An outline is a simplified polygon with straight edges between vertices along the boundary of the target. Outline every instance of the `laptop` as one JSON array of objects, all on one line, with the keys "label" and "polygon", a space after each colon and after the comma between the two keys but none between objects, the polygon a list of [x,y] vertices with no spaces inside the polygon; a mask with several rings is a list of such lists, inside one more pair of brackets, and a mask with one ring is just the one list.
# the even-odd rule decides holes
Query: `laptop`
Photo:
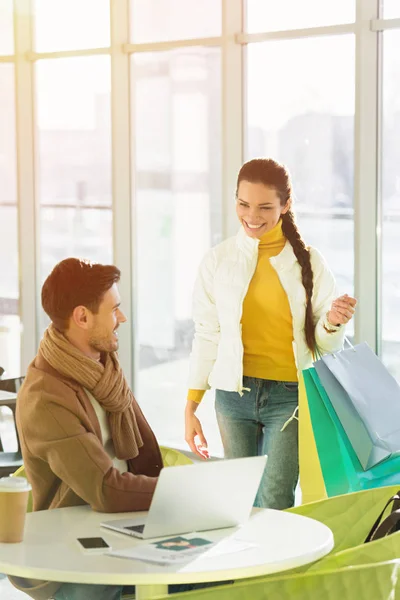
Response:
[{"label": "laptop", "polygon": [[199,531],[218,529],[236,526],[245,522],[249,517],[266,464],[267,456],[259,456],[235,459],[221,460],[165,468],[161,471],[147,516],[105,521],[100,524],[106,528],[142,539],[146,539]]}]

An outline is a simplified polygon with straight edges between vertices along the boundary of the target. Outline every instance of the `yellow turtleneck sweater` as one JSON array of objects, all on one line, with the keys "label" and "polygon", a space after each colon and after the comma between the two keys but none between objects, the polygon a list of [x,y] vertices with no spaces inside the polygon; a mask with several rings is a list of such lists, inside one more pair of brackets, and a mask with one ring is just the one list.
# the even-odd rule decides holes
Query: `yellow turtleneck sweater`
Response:
[{"label": "yellow turtleneck sweater", "polygon": [[[277,273],[270,263],[270,258],[279,254],[284,248],[287,239],[283,236],[281,220],[273,229],[262,236],[259,245],[257,266],[243,303],[242,324],[242,339],[244,348],[243,371],[245,376],[281,381],[297,381],[297,373],[292,346],[293,336],[292,318],[288,298],[282,286]],[[205,392],[204,390],[189,390],[188,399],[196,402],[200,402]]]},{"label": "yellow turtleneck sweater", "polygon": [[292,317],[288,299],[280,281],[277,273],[270,263],[270,258],[279,254],[284,248],[286,241],[282,231],[281,220],[277,225],[260,239],[258,260],[256,269],[243,304],[242,325],[242,337],[244,348],[243,372],[245,376],[281,381],[297,381],[297,373],[292,346],[293,334]]}]

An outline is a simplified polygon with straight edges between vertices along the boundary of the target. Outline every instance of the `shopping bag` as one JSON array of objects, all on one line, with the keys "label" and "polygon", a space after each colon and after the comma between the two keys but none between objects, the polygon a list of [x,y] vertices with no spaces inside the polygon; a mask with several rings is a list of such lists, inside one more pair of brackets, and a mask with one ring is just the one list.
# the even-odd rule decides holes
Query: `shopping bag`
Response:
[{"label": "shopping bag", "polygon": [[303,376],[312,429],[326,491],[328,497],[367,489],[400,484],[400,456],[395,455],[368,470],[364,470],[322,384],[314,367],[303,372]]},{"label": "shopping bag", "polygon": [[400,451],[400,386],[394,378],[365,342],[332,354],[325,355],[315,362],[314,366],[345,431],[363,468],[367,470]]},{"label": "shopping bag", "polygon": [[[326,492],[328,497],[344,494],[361,489],[354,474],[358,470],[352,462],[352,458],[357,458],[348,441],[341,425],[314,368],[303,371],[303,377],[313,437],[317,453]],[[299,426],[302,419],[300,411],[299,418]],[[345,447],[347,442],[349,447]]]},{"label": "shopping bag", "polygon": [[302,500],[302,504],[320,500],[327,497],[325,486],[311,423],[306,390],[304,383],[303,377],[299,377],[299,457],[300,483]]}]

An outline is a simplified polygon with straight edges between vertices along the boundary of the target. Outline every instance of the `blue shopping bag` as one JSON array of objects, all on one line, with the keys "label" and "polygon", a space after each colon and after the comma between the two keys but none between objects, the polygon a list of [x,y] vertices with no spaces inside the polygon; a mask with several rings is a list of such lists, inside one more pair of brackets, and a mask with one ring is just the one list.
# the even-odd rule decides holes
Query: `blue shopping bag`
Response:
[{"label": "blue shopping bag", "polygon": [[[382,462],[366,471],[362,466],[328,396],[314,367],[303,371],[304,381],[313,432],[325,486],[328,497],[367,489],[400,484],[400,456],[395,455]],[[301,412],[298,417],[301,421]]]},{"label": "blue shopping bag", "polygon": [[365,342],[334,353],[323,356],[315,362],[314,366],[341,423],[363,468],[367,470],[394,455],[400,453],[400,386],[375,354]]}]

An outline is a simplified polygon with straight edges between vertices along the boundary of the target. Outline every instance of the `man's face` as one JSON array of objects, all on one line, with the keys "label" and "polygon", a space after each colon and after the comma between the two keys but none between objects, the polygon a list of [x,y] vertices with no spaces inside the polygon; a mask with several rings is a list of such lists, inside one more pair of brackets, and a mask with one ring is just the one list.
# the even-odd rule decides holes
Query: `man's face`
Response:
[{"label": "man's face", "polygon": [[117,351],[119,346],[117,330],[120,324],[126,321],[126,317],[119,308],[120,304],[120,298],[117,285],[113,284],[111,288],[106,292],[101,303],[97,314],[91,313],[90,325],[88,329],[88,341],[90,348],[96,352],[110,352]]}]

